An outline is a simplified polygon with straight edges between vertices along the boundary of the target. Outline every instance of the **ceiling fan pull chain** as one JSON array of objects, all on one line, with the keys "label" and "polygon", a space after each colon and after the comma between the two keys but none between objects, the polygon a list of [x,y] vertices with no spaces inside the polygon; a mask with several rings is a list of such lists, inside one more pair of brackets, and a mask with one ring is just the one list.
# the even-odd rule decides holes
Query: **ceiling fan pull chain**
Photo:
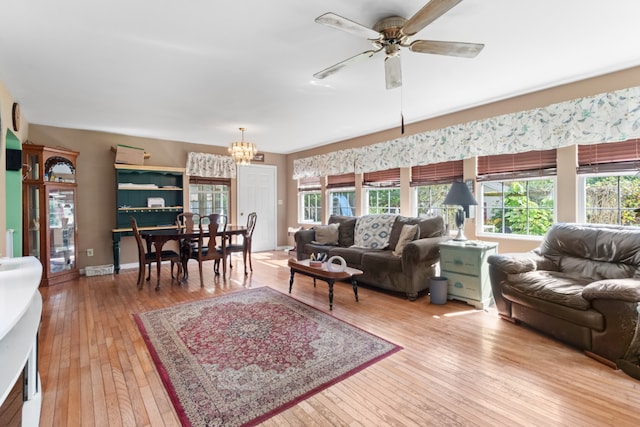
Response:
[{"label": "ceiling fan pull chain", "polygon": [[401,123],[401,134],[404,135],[405,129],[404,123],[403,106],[403,89],[401,85],[400,90],[400,103]]}]

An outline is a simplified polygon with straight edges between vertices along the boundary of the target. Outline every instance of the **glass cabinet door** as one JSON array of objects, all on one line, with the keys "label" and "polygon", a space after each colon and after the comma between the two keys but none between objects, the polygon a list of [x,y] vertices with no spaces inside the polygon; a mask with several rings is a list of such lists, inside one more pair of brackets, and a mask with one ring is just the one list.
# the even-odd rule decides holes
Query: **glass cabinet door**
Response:
[{"label": "glass cabinet door", "polygon": [[40,187],[37,185],[28,185],[25,196],[25,206],[27,222],[24,226],[27,231],[26,236],[27,242],[27,247],[29,251],[28,255],[34,256],[40,259],[40,235]]},{"label": "glass cabinet door", "polygon": [[75,268],[76,261],[75,256],[75,188],[48,188],[48,195],[49,249],[49,270],[52,274]]}]

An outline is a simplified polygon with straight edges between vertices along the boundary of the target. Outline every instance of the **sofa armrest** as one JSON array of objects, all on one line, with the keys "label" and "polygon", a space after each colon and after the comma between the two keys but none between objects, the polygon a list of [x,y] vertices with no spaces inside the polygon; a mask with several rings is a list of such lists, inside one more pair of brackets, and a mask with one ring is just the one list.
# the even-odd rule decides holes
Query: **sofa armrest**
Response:
[{"label": "sofa armrest", "polygon": [[586,300],[605,299],[620,300],[630,302],[640,302],[640,280],[634,279],[606,279],[589,283],[583,290],[582,295]]},{"label": "sofa armrest", "polygon": [[543,264],[546,260],[542,257],[532,252],[528,252],[526,253],[510,253],[490,255],[487,260],[488,264],[496,267],[507,274],[518,274],[546,268],[538,268],[538,264]]},{"label": "sofa armrest", "polygon": [[315,229],[302,229],[297,231],[294,235],[297,259],[300,260],[308,258],[308,255],[305,255],[304,250],[305,245],[312,242],[315,238]]}]

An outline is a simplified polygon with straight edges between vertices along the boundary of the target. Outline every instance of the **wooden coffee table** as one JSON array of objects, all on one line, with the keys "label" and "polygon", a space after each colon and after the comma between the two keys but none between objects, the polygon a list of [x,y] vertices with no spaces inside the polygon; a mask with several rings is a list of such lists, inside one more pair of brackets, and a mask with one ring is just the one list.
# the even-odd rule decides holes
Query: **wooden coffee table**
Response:
[{"label": "wooden coffee table", "polygon": [[358,301],[357,286],[357,282],[354,276],[363,274],[363,271],[353,268],[347,267],[344,271],[338,272],[327,270],[326,262],[320,267],[313,267],[309,265],[309,260],[301,260],[289,259],[288,264],[291,272],[289,286],[289,293],[291,293],[294,279],[295,272],[312,277],[314,280],[314,287],[316,279],[319,279],[327,282],[329,289],[329,300],[330,310],[332,310],[333,302],[333,286],[336,281],[344,281],[351,282],[354,292],[356,302]]}]

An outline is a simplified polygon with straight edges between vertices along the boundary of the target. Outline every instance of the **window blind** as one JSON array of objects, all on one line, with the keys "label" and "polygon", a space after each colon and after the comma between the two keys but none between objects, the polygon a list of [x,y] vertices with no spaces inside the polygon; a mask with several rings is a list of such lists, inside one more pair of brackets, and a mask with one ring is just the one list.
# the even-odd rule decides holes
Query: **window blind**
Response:
[{"label": "window blind", "polygon": [[399,187],[400,185],[400,168],[394,168],[396,169],[391,169],[380,171],[364,173],[363,180],[363,185],[366,187],[388,188]]},{"label": "window blind", "polygon": [[217,178],[209,177],[189,176],[189,184],[216,185],[223,185],[230,186],[231,182],[230,178]]},{"label": "window blind", "polygon": [[316,191],[321,190],[321,177],[305,177],[307,178],[302,178],[298,180],[298,191]]},{"label": "window blind", "polygon": [[578,164],[577,173],[583,173],[612,172],[630,170],[636,170],[640,169],[640,139],[633,139],[622,142],[608,143],[585,145],[578,145]]},{"label": "window blind", "polygon": [[556,175],[557,171],[556,166],[556,149],[550,149],[552,150],[532,151],[522,153],[482,156],[478,156],[478,175],[477,180],[482,181],[512,179],[526,178],[542,176],[551,176]]},{"label": "window blind", "polygon": [[455,161],[451,161],[419,166],[415,166],[411,168],[411,181],[410,183],[411,187],[432,184],[439,184],[450,183],[463,178],[463,160],[457,160]]},{"label": "window blind", "polygon": [[355,187],[355,173],[347,173],[347,174],[327,176],[327,188],[332,188]]}]

